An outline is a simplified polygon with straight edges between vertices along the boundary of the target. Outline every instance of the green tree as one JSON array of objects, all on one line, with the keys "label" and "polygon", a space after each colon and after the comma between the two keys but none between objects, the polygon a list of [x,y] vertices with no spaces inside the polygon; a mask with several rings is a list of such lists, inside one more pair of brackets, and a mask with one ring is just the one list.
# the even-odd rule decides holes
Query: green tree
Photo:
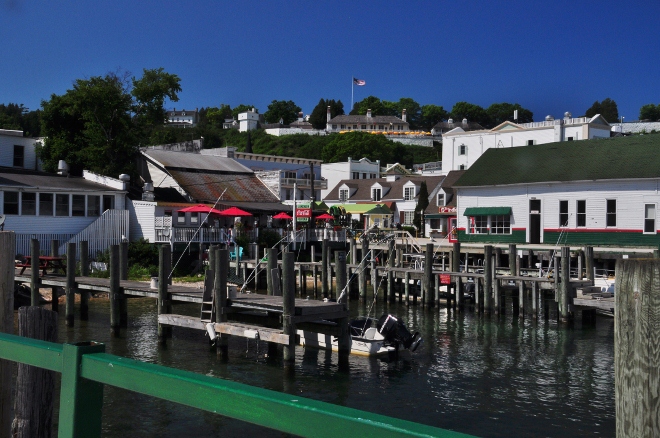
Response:
[{"label": "green tree", "polygon": [[216,107],[210,107],[206,109],[205,114],[206,123],[221,130],[225,119],[232,118],[232,110],[230,106],[225,104],[221,104],[220,108]]},{"label": "green tree", "polygon": [[456,103],[453,107],[450,114],[454,120],[459,122],[464,118],[471,122],[476,122],[485,127],[492,127],[488,113],[481,106],[462,101]]},{"label": "green tree", "polygon": [[642,120],[656,121],[660,119],[660,105],[657,106],[653,104],[648,104],[640,107],[639,119]]},{"label": "green tree", "polygon": [[315,107],[310,115],[309,120],[314,129],[325,129],[327,121],[327,107],[330,106],[331,112],[331,118],[344,114],[344,110],[343,103],[340,101],[320,99],[319,103]]},{"label": "green tree", "polygon": [[395,152],[395,143],[381,135],[374,135],[364,132],[353,131],[345,134],[337,134],[332,136],[330,141],[324,146],[322,154],[322,158],[324,162],[342,162],[347,161],[348,157],[359,158],[366,157],[372,160],[379,160],[383,163],[389,163],[394,162]]},{"label": "green tree", "polygon": [[56,171],[58,160],[63,159],[69,164],[72,174],[80,175],[83,169],[114,177],[122,173],[134,174],[134,161],[140,144],[148,144],[152,134],[163,127],[165,112],[163,107],[166,97],[174,101],[178,100],[177,94],[180,90],[178,76],[165,73],[162,69],[150,70],[145,69],[143,79],[129,78],[129,74],[118,75],[114,73],[75,81],[72,88],[60,96],[53,94],[49,101],[42,101],[42,133],[46,138],[44,145],[37,150],[46,171]]},{"label": "green tree", "polygon": [[245,112],[252,111],[250,110],[254,109],[256,113],[260,113],[258,109],[252,105],[239,104],[239,105],[233,108],[231,112],[234,119],[238,119],[238,114]]},{"label": "green tree", "polygon": [[410,125],[410,129],[421,129],[421,123],[422,115],[421,108],[420,104],[411,98],[400,98],[398,102],[396,102],[394,106],[396,111],[394,115],[398,117],[402,117],[403,110],[406,110],[407,117],[407,121]]},{"label": "green tree", "polygon": [[24,131],[24,135],[34,137],[40,136],[41,114],[40,110],[34,111],[30,111],[22,104],[9,103],[8,105],[0,104],[0,129],[20,130]]},{"label": "green tree", "polygon": [[414,224],[422,237],[424,234],[424,212],[429,204],[429,196],[427,186],[425,181],[422,181],[419,192],[417,204],[415,210],[413,221],[413,226]]},{"label": "green tree", "polygon": [[360,101],[354,103],[353,107],[349,114],[352,115],[366,115],[368,109],[371,109],[373,115],[388,115],[382,101],[378,98],[374,96],[369,96],[364,99]]},{"label": "green tree", "polygon": [[533,113],[529,110],[524,108],[518,103],[513,104],[504,102],[502,103],[495,103],[489,106],[486,110],[492,127],[497,126],[505,121],[509,121],[514,122],[514,111],[518,110],[518,116],[517,123],[529,123],[533,122]]},{"label": "green tree", "polygon": [[426,131],[430,131],[436,124],[445,120],[448,118],[448,114],[442,106],[433,105],[432,103],[428,105],[423,105],[421,108],[421,113],[420,128]]},{"label": "green tree", "polygon": [[298,114],[302,109],[292,101],[281,101],[273,100],[264,114],[265,119],[267,123],[277,123],[281,121],[284,125],[288,125],[298,119]]},{"label": "green tree", "polygon": [[618,110],[616,102],[610,98],[606,98],[601,102],[596,101],[585,113],[585,117],[592,117],[599,114],[608,122],[613,123],[619,120]]}]

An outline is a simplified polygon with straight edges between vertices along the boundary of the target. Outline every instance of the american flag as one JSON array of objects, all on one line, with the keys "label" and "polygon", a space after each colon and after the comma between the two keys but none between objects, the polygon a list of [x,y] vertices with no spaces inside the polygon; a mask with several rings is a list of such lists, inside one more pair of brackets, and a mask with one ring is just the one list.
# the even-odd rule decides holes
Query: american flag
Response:
[{"label": "american flag", "polygon": [[362,86],[366,85],[366,81],[355,78],[353,78],[353,82],[355,85]]}]

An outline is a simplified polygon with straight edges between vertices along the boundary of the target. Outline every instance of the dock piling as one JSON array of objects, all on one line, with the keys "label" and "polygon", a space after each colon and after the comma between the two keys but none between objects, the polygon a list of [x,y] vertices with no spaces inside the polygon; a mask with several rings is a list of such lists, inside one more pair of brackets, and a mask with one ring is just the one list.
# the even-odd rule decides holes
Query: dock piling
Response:
[{"label": "dock piling", "polygon": [[[120,280],[119,257],[119,245],[110,245],[110,264],[109,268],[110,274],[109,290],[110,312],[110,325],[113,336],[119,336],[120,326]],[[159,281],[159,283],[159,289],[161,286]],[[166,314],[170,312],[162,312]]]},{"label": "dock piling", "polygon": [[[119,263],[120,271],[120,280],[128,280],[128,241],[122,241],[120,244],[120,251],[119,255],[120,259]],[[128,326],[128,306],[127,300],[124,294],[122,292],[120,303],[120,324],[123,328]]]},{"label": "dock piling", "polygon": [[387,264],[388,268],[387,273],[387,290],[388,298],[390,303],[394,303],[396,300],[396,295],[394,281],[394,273],[393,269],[395,265],[396,257],[395,243],[393,239],[388,242],[388,253]]},{"label": "dock piling", "polygon": [[31,292],[31,306],[38,306],[40,303],[40,297],[39,290],[41,281],[39,275],[39,265],[40,245],[39,240],[33,238],[30,245],[31,251],[31,280],[30,284]]},{"label": "dock piling", "polygon": [[434,297],[432,281],[433,255],[433,251],[434,247],[433,243],[427,243],[425,250],[424,273],[423,282],[424,286],[425,300],[424,304],[429,307],[433,307],[434,303]]},{"label": "dock piling", "polygon": [[[80,257],[81,275],[85,277],[89,276],[89,257],[88,240],[81,240],[79,249],[80,253]],[[89,304],[90,292],[86,290],[79,290],[80,298],[80,320],[85,321],[89,320]]]},{"label": "dock piling", "polygon": [[[227,321],[227,286],[229,250],[216,248],[215,253],[215,262],[214,269],[216,273],[214,281],[214,294],[216,306],[215,307],[215,321],[221,323]],[[216,338],[216,349],[217,353],[225,361],[228,357],[228,339],[227,335],[221,334]]]},{"label": "dock piling", "polygon": [[293,319],[295,312],[295,274],[294,270],[295,254],[291,252],[285,252],[283,255],[282,272],[283,280],[283,312],[282,316],[283,322],[283,330],[284,334],[289,336],[289,340],[288,344],[284,345],[283,352],[283,356],[285,367],[292,367],[295,358],[296,328]]},{"label": "dock piling", "polygon": [[[76,253],[76,244],[71,242],[67,243],[66,283],[66,287],[65,291],[66,299],[65,310],[66,326],[70,327],[74,327],[74,319],[75,291]],[[55,292],[52,298],[54,301],[57,300],[57,293]]]},{"label": "dock piling", "polygon": [[[14,258],[16,247],[16,237],[14,231],[0,231],[0,332],[14,334],[14,287],[15,273]],[[12,382],[14,365],[10,361],[0,360],[0,436],[11,436],[10,432],[12,420],[12,390],[13,386]]]},{"label": "dock piling", "polygon": [[367,278],[366,268],[367,264],[367,257],[369,253],[369,243],[366,238],[362,239],[362,243],[361,258],[359,266],[359,300],[362,304],[366,302]]},{"label": "dock piling", "polygon": [[[159,246],[159,264],[158,287],[158,302],[157,307],[158,311],[158,315],[171,313],[170,310],[171,306],[168,291],[168,286],[169,268],[171,257],[171,248],[167,243]],[[158,326],[158,339],[160,344],[164,345],[170,333],[170,328],[159,323]],[[117,247],[114,244],[111,248],[111,254],[113,247]],[[112,276],[112,263],[111,265],[111,278]]]}]

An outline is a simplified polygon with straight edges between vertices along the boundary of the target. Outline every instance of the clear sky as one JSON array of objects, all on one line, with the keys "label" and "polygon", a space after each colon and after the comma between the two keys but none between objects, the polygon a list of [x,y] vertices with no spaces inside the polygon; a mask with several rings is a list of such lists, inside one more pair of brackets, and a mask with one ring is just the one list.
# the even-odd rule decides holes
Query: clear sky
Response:
[{"label": "clear sky", "polygon": [[535,121],[549,114],[559,118],[566,110],[579,117],[597,100],[613,98],[625,120],[637,120],[642,104],[660,104],[660,1],[513,0],[505,1],[287,1],[187,1],[171,2],[144,0],[44,1],[0,0],[0,103],[21,103],[30,109],[37,109],[42,99],[67,92],[75,79],[101,75],[120,69],[141,77],[143,68],[162,68],[181,77],[180,102],[167,104],[168,108],[188,109],[211,106],[249,104],[264,112],[272,100],[293,100],[308,115],[321,98],[341,100],[349,112],[352,76],[365,80],[367,86],[355,87],[355,102],[371,94],[388,101],[410,96],[421,104],[440,104],[448,111],[458,100],[485,106],[498,102],[518,103],[534,112]]}]

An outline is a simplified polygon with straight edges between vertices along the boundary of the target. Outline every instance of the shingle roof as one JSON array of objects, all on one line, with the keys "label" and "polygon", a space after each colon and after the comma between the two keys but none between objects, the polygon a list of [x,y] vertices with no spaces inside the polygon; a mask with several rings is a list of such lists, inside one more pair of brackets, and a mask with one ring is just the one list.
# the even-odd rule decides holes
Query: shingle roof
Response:
[{"label": "shingle roof", "polygon": [[0,167],[0,186],[14,187],[19,188],[52,189],[59,189],[69,191],[110,191],[115,192],[119,190],[104,185],[87,180],[80,177],[67,177],[55,174],[43,172],[4,167]]},{"label": "shingle roof", "polygon": [[411,181],[418,185],[423,181],[426,181],[428,192],[431,193],[436,186],[444,179],[444,176],[416,176],[414,177],[402,176],[395,181],[388,181],[384,178],[368,179],[361,179],[341,180],[326,196],[323,200],[339,200],[339,187],[346,183],[350,187],[357,186],[357,190],[350,198],[351,202],[371,200],[371,187],[378,182],[383,188],[389,188],[390,190],[382,196],[381,201],[395,200],[399,200],[403,198],[403,187],[407,182]]},{"label": "shingle roof", "polygon": [[533,183],[638,178],[660,178],[660,135],[649,135],[587,140],[508,148],[492,148],[487,150],[465,173],[453,186],[457,187],[484,186]]},{"label": "shingle roof", "polygon": [[396,124],[408,124],[408,122],[404,122],[401,118],[394,116],[377,116],[367,117],[367,115],[339,115],[331,119],[329,123],[332,124],[387,124],[391,123]]}]

